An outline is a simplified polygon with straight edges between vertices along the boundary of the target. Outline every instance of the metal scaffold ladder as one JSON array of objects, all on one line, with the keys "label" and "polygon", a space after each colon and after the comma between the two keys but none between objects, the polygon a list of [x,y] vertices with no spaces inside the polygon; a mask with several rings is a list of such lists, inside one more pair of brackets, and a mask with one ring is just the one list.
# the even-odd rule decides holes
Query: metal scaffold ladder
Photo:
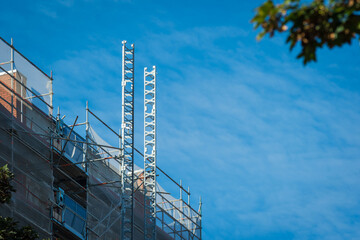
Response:
[{"label": "metal scaffold ladder", "polygon": [[144,240],[156,240],[156,68],[154,65],[152,71],[147,71],[147,68],[144,69],[144,187],[145,191],[144,204]]},{"label": "metal scaffold ladder", "polygon": [[122,217],[122,223],[121,240],[134,239],[134,220],[133,211],[134,201],[133,197],[134,185],[133,186],[134,178],[134,45],[133,43],[129,49],[126,45],[126,41],[123,41],[122,52],[122,150],[123,148],[122,157],[122,207],[121,211]]}]

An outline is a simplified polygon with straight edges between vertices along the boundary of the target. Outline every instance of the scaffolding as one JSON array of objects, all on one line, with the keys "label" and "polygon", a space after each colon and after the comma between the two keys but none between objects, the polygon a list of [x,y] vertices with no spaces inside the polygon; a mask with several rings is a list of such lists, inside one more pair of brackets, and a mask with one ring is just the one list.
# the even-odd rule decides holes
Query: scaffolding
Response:
[{"label": "scaffolding", "polygon": [[[127,234],[128,239],[144,239],[146,230],[144,227],[146,210],[144,206],[150,202],[143,197],[151,191],[155,193],[155,212],[156,222],[155,229],[156,239],[201,239],[201,203],[197,211],[190,206],[190,191],[174,180],[160,168],[156,167],[159,179],[175,184],[181,193],[179,198],[174,197],[157,183],[150,185],[143,169],[134,164],[134,152],[144,158],[144,154],[133,146],[133,133],[131,144],[132,159],[128,164],[124,175],[125,136],[128,131],[123,127],[117,132],[107,124],[86,104],[84,123],[78,123],[77,119],[68,125],[59,108],[55,117],[53,113],[53,103],[52,74],[48,75],[15,49],[12,43],[8,43],[0,37],[0,165],[8,164],[15,175],[13,184],[17,191],[13,195],[11,204],[0,205],[0,215],[12,217],[23,225],[31,225],[39,234],[41,239],[123,239],[121,229],[125,222],[122,218],[124,209],[124,189],[130,198],[132,216],[124,215],[132,221],[126,226],[131,227],[131,235]],[[114,146],[103,139],[111,138],[120,145]],[[124,188],[124,177],[131,179],[131,184]],[[187,195],[188,201],[183,200],[183,194]],[[101,136],[97,132],[108,133]],[[130,68],[133,67],[133,54]]]},{"label": "scaffolding", "polygon": [[147,68],[144,68],[144,191],[144,227],[145,233],[144,235],[146,240],[156,239],[156,68],[154,65],[152,71],[147,71]]},{"label": "scaffolding", "polygon": [[133,43],[129,49],[126,45],[127,41],[123,41],[122,52],[122,129],[122,149],[123,153],[122,162],[122,223],[122,239],[127,240],[127,239],[131,240],[134,238],[133,231],[134,226],[133,225],[134,221],[133,212],[134,202],[133,198],[134,186],[133,181],[134,183],[134,45]]},{"label": "scaffolding", "polygon": [[[50,202],[54,200],[52,188],[53,178],[53,171],[50,163],[52,159],[50,148],[50,142],[48,137],[50,133],[49,129],[54,128],[50,121],[49,115],[52,111],[52,103],[50,98],[52,91],[52,78],[44,73],[25,58],[22,54],[12,47],[12,40],[10,44],[0,39],[0,165],[7,164],[15,176],[13,183],[17,193],[14,193],[10,204],[2,205],[0,210],[2,216],[8,216],[12,217],[21,224],[27,224],[33,226],[37,231],[41,238],[49,238],[52,234],[52,228],[49,213]],[[30,157],[33,161],[27,161]],[[35,134],[28,134],[29,131]]]}]

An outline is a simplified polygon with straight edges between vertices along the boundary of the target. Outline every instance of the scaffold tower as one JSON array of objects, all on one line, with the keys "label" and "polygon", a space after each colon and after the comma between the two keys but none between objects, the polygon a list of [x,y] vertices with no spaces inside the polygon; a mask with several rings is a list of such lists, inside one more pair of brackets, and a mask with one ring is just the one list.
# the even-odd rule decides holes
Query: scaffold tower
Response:
[{"label": "scaffold tower", "polygon": [[156,240],[156,73],[156,68],[154,65],[152,71],[147,71],[147,68],[144,69],[144,187],[145,191],[144,200],[144,240]]},{"label": "scaffold tower", "polygon": [[134,201],[133,197],[134,187],[133,183],[134,181],[134,44],[131,44],[131,48],[127,48],[126,41],[122,41],[122,52],[122,136],[122,172],[122,206],[121,210],[122,216],[122,223],[121,240],[132,240],[134,235],[134,222],[133,211]]},{"label": "scaffold tower", "polygon": [[[13,46],[12,42],[6,42],[0,35],[0,166],[7,165],[14,174],[12,182],[16,191],[12,196],[11,204],[3,204],[0,208],[0,216],[11,217],[22,226],[31,225],[39,235],[39,239],[71,239],[84,240],[113,239],[150,240],[191,239],[202,240],[202,203],[201,198],[198,210],[190,204],[190,188],[175,180],[157,163],[157,116],[156,91],[157,67],[144,68],[144,141],[145,151],[134,146],[134,45],[122,41],[122,117],[119,129],[115,129],[101,118],[87,101],[85,110],[85,122],[78,122],[78,112],[73,112],[75,120],[68,123],[69,118],[58,109],[57,114],[53,111],[53,73],[48,75]],[[138,159],[141,166],[135,164]],[[109,114],[114,114],[114,108]]]}]

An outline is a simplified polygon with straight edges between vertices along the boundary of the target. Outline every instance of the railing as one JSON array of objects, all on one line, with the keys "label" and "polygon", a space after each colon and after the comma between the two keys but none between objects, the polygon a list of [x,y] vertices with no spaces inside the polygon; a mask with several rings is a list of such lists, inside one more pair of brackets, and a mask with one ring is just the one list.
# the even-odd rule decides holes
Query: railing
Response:
[{"label": "railing", "polygon": [[52,215],[53,219],[59,224],[63,226],[77,236],[82,239],[86,239],[86,221],[87,217],[86,213],[86,209],[65,194],[64,195],[64,202],[53,208]]},{"label": "railing", "polygon": [[157,196],[161,199],[157,201],[157,219],[159,220],[158,225],[160,227],[167,233],[175,239],[200,239],[200,235],[199,232],[201,228],[200,222],[200,215],[195,211],[187,204],[181,200],[178,199],[174,200],[169,200],[159,192]]}]

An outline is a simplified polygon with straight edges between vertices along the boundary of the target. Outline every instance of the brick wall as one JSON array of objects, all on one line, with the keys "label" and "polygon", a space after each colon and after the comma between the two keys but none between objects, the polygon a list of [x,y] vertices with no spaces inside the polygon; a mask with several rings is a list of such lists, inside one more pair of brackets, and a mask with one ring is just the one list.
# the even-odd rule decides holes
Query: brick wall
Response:
[{"label": "brick wall", "polygon": [[[21,121],[21,113],[25,114],[25,107],[23,104],[23,111],[21,111],[21,106],[22,104],[19,97],[18,97],[10,91],[11,87],[11,83],[12,79],[8,74],[4,73],[0,73],[0,97],[1,95],[0,101],[0,105],[2,105],[2,109],[4,109],[9,113],[13,112],[14,117],[20,121]],[[19,83],[15,80],[13,80],[13,84],[14,90],[19,96],[21,96],[25,97],[26,93],[26,91],[24,87],[22,87],[20,83]],[[26,85],[26,78],[20,73],[18,73],[15,69],[14,73],[14,77],[18,79],[18,80],[22,80]],[[13,99],[13,111],[11,105]],[[23,122],[25,122],[25,118],[23,116]],[[8,88],[4,87],[5,84]]]}]

